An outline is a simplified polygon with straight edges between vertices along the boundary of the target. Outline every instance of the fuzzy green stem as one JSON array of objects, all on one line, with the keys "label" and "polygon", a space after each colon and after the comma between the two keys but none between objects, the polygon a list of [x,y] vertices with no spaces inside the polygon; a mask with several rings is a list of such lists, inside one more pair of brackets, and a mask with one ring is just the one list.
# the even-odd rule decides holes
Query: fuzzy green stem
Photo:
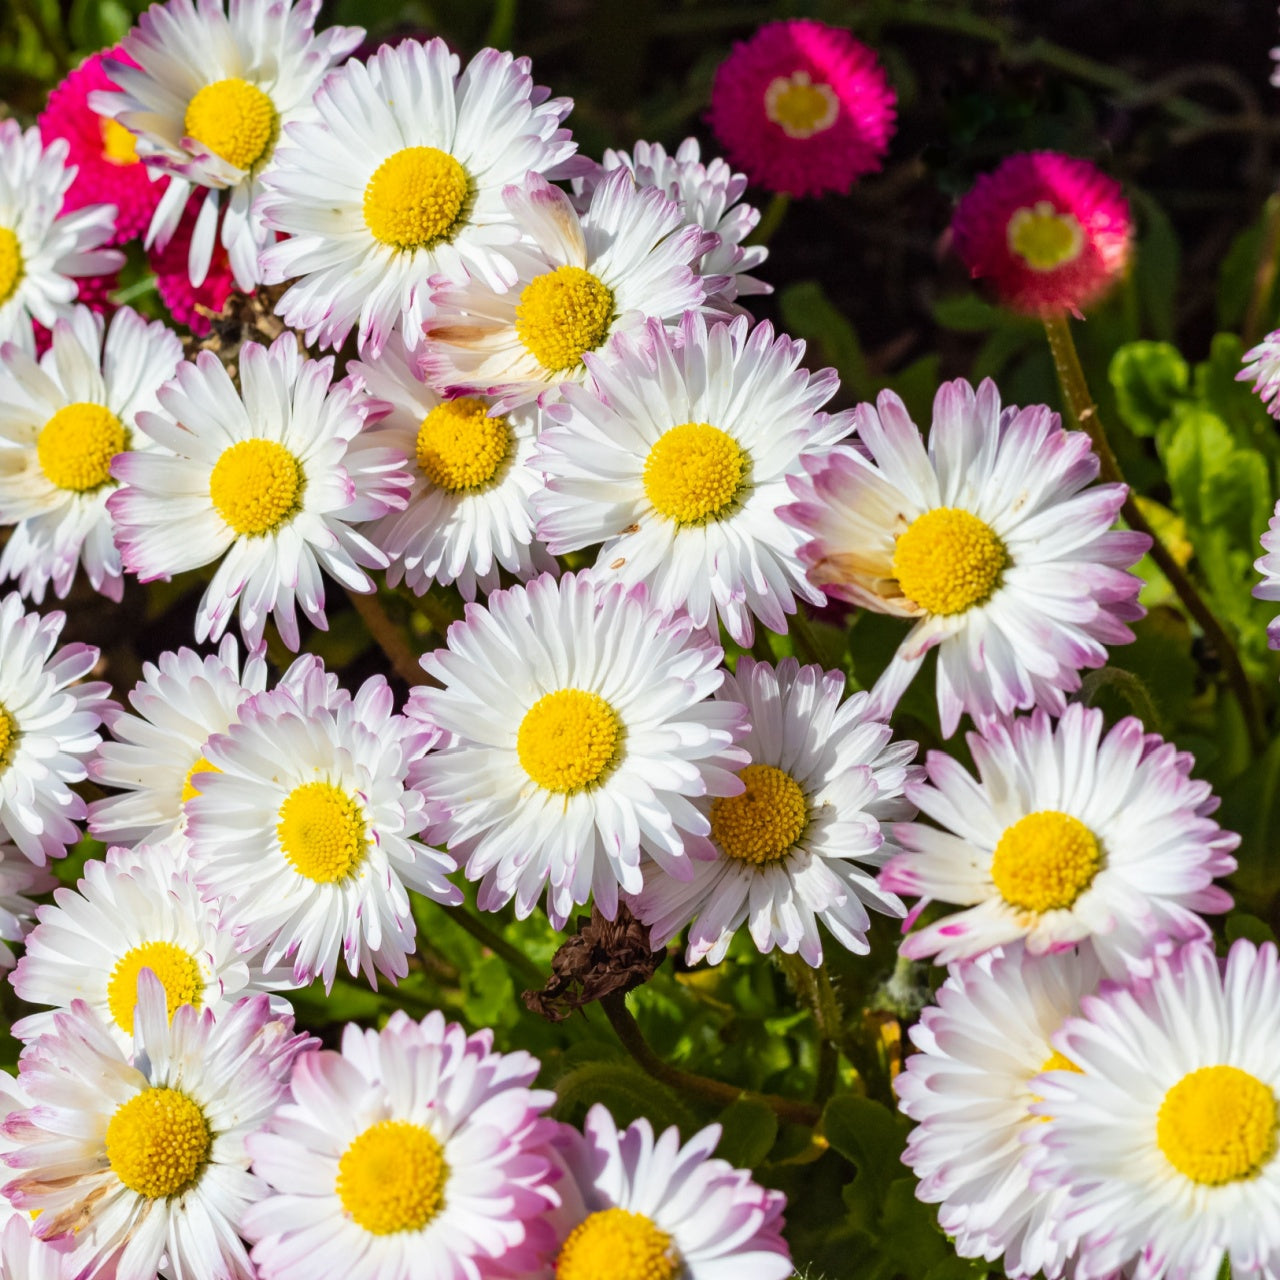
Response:
[{"label": "fuzzy green stem", "polygon": [[790,206],[790,195],[775,191],[764,211],[761,220],[747,240],[748,245],[767,245],[781,225]]}]

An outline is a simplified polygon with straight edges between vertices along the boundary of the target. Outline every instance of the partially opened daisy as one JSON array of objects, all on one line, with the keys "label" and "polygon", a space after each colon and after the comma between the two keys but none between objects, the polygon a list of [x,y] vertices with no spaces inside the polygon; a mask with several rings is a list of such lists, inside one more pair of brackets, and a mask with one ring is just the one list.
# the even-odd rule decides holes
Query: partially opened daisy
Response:
[{"label": "partially opened daisy", "polygon": [[292,1032],[292,1019],[272,1017],[265,994],[243,999],[220,1017],[185,1004],[170,1019],[163,987],[149,969],[140,975],[133,1047],[125,1051],[83,1001],[54,1015],[52,1030],[38,1039],[20,1061],[20,1081],[31,1097],[31,1108],[10,1113],[3,1126],[10,1146],[0,1157],[11,1175],[2,1193],[20,1209],[39,1214],[34,1233],[49,1240],[74,1230],[74,1274],[109,1274],[120,1280],[152,1280],[165,1257],[167,1271],[194,1280],[255,1280],[247,1252],[235,1232],[245,1208],[262,1196],[262,1184],[251,1174],[244,1139],[272,1113],[285,1090],[294,1056],[312,1041]]},{"label": "partially opened daisy", "polygon": [[469,606],[465,620],[449,627],[448,647],[423,657],[423,666],[441,687],[416,686],[407,712],[450,736],[413,767],[410,779],[433,806],[429,838],[466,860],[467,878],[481,881],[480,907],[494,911],[514,899],[518,917],[529,916],[545,888],[548,913],[558,929],[591,895],[606,918],[615,917],[619,888],[634,893],[642,888],[641,857],[646,854],[677,878],[692,877],[691,856],[708,856],[710,823],[693,799],[743,791],[735,772],[750,761],[734,744],[745,728],[741,704],[708,700],[724,679],[720,647],[695,631],[687,615],[668,618],[650,605],[642,588],[598,587],[586,576],[569,574],[558,582],[548,575],[489,596],[487,608]]},{"label": "partially opened daisy", "polygon": [[14,346],[0,348],[0,524],[16,524],[0,558],[0,579],[16,577],[23,593],[40,604],[50,583],[57,597],[66,598],[80,565],[93,588],[119,603],[123,590],[121,561],[106,503],[116,486],[110,470],[115,455],[150,445],[150,440],[136,429],[138,413],[158,409],[157,389],[172,376],[183,354],[179,338],[160,322],[149,323],[129,307],[118,309],[107,328],[102,318],[81,305],[54,324],[51,347],[38,363]]},{"label": "partially opened daisy", "polygon": [[380,1032],[347,1025],[340,1052],[322,1051],[302,1055],[295,1065],[289,1098],[250,1142],[255,1172],[271,1189],[243,1218],[261,1280],[308,1280],[320,1273],[350,1280],[443,1280],[447,1277],[531,1276],[550,1231],[540,1219],[559,1199],[545,1147],[557,1127],[542,1115],[556,1095],[531,1088],[540,1064],[526,1052],[495,1053],[490,1030],[471,1034],[434,1011],[419,1023],[397,1010]]},{"label": "partially opened daisy", "polygon": [[332,387],[333,358],[311,361],[300,354],[295,336],[286,332],[268,348],[247,342],[239,351],[240,391],[221,361],[209,351],[180,366],[175,378],[158,393],[164,413],[142,413],[138,428],[161,448],[118,456],[112,471],[123,486],[108,500],[126,568],[146,582],[222,560],[200,603],[195,639],[220,638],[237,606],[245,641],[256,646],[270,614],[289,648],[300,646],[296,606],[318,627],[325,627],[323,572],[351,591],[371,592],[375,587],[365,568],[386,568],[387,557],[354,527],[404,505],[410,482],[403,455],[361,432],[386,409],[345,382]]},{"label": "partially opened daisy", "polygon": [[942,963],[969,958],[1002,944],[1024,939],[1031,953],[1040,954],[1076,945],[1095,951],[1112,977],[1149,970],[1151,956],[1190,939],[1207,939],[1210,930],[1199,914],[1229,911],[1232,897],[1212,882],[1233,872],[1239,836],[1221,829],[1210,816],[1220,803],[1207,782],[1190,778],[1194,760],[1128,716],[1104,735],[1103,713],[1074,702],[1055,726],[1043,709],[966,737],[980,780],[943,752],[928,753],[929,782],[908,786],[908,795],[941,829],[919,823],[898,825],[895,833],[903,848],[885,868],[880,881],[886,889],[966,908],[908,936],[900,949],[911,958],[934,956]]},{"label": "partially opened daisy", "polygon": [[530,241],[510,254],[517,276],[500,290],[479,277],[462,284],[443,284],[434,296],[437,312],[425,328],[430,341],[422,350],[422,366],[430,382],[451,392],[495,395],[501,411],[539,396],[549,402],[555,385],[585,379],[584,354],[603,348],[613,334],[642,324],[647,317],[673,323],[686,311],[702,307],[706,291],[693,266],[717,242],[714,236],[686,222],[680,206],[654,187],[638,188],[625,166],[607,175],[594,190],[587,211],[579,217],[568,195],[534,172],[502,192],[503,201]]},{"label": "partially opened daisy", "polygon": [[11,969],[15,963],[14,951],[6,944],[23,942],[34,924],[37,907],[34,899],[48,893],[58,882],[45,868],[32,865],[13,844],[0,841],[0,969]]},{"label": "partially opened daisy", "polygon": [[1043,1134],[1043,1121],[1029,1110],[1039,1099],[1042,1072],[1073,1070],[1072,1062],[1055,1049],[1052,1038],[1103,977],[1094,957],[1071,950],[1038,959],[1019,947],[992,952],[972,964],[955,966],[909,1035],[915,1048],[894,1083],[902,1111],[916,1122],[902,1159],[920,1180],[915,1192],[923,1202],[939,1204],[938,1221],[960,1256],[1001,1262],[1006,1275],[1025,1279],[1042,1272],[1051,1280],[1061,1276],[1074,1255],[1074,1236],[1061,1228],[1066,1193],[1058,1186],[1032,1186],[1026,1148]]},{"label": "partially opened daisy", "polygon": [[199,0],[167,0],[144,11],[122,43],[129,60],[108,58],[103,67],[119,92],[97,91],[89,96],[90,106],[136,136],[136,152],[150,168],[170,175],[170,181],[149,225],[146,244],[168,242],[193,191],[203,191],[200,213],[191,242],[189,269],[193,284],[204,281],[216,239],[226,248],[239,287],[247,291],[260,281],[259,253],[274,238],[253,207],[284,126],[310,114],[313,96],[332,67],[353,50],[365,34],[358,28],[331,26],[317,35],[313,29],[321,0]]},{"label": "partially opened daisy", "polygon": [[1280,358],[1280,330],[1273,330],[1260,342],[1243,355],[1244,366],[1236,376],[1236,381],[1249,381],[1272,417],[1280,412]]},{"label": "partially opened daisy", "polygon": [[716,860],[695,864],[693,881],[679,882],[652,864],[645,868],[645,888],[630,906],[650,930],[651,945],[661,947],[691,921],[687,958],[690,964],[706,957],[713,965],[723,959],[736,930],[747,924],[757,948],[766,953],[776,947],[815,966],[823,962],[819,920],[843,946],[859,954],[867,953],[868,908],[900,917],[905,911],[899,898],[878,888],[874,872],[896,849],[888,823],[913,816],[915,807],[902,796],[905,784],[921,771],[908,766],[917,749],[914,742],[892,742],[889,726],[871,716],[868,693],[859,693],[842,703],[845,676],[787,659],[776,668],[743,655],[714,696],[718,700],[744,703],[751,729],[741,743],[752,759],[739,775],[746,790],[699,804],[708,812]]},{"label": "partially opened daisy", "polygon": [[819,605],[825,597],[807,581],[798,551],[804,536],[777,514],[789,495],[788,477],[803,478],[805,456],[819,455],[850,431],[850,417],[819,412],[837,388],[834,369],[814,375],[800,367],[805,345],[774,333],[767,321],[749,333],[747,317],[710,327],[697,313],[686,313],[674,332],[652,320],[635,337],[620,335],[605,359],[587,357],[592,381],[586,386],[566,385],[539,439],[534,463],[549,479],[534,497],[539,535],[555,555],[600,544],[595,571],[601,579],[648,585],[654,605],[667,612],[685,609],[698,627],[721,621],[737,643],[750,646],[756,617],[774,632],[784,633],[797,597]]},{"label": "partially opened daisy", "polygon": [[1142,581],[1128,570],[1150,546],[1147,535],[1111,529],[1127,492],[1122,484],[1093,485],[1101,467],[1085,432],[1063,430],[1058,415],[1043,406],[1001,408],[998,389],[987,379],[977,389],[960,379],[939,388],[927,447],[900,398],[888,391],[854,411],[862,450],[840,446],[812,459],[808,478],[791,483],[798,500],[783,512],[810,540],[799,551],[812,583],[838,599],[915,622],[875,688],[880,706],[891,711],[932,648],[938,648],[937,695],[944,736],[951,736],[966,710],[980,727],[1012,712],[1038,705],[1057,715],[1065,708],[1065,694],[1080,688],[1080,669],[1104,665],[1108,646],[1133,640],[1128,623],[1144,615],[1136,597]]},{"label": "partially opened daisy", "polygon": [[507,288],[517,279],[507,251],[522,237],[518,211],[502,200],[503,187],[523,181],[527,172],[562,178],[585,167],[563,122],[573,104],[534,84],[529,60],[490,48],[480,51],[465,68],[439,37],[424,44],[412,39],[382,48],[365,62],[352,62],[326,81],[315,97],[316,121],[287,127],[260,207],[267,224],[288,237],[263,255],[264,278],[271,282],[296,281],[280,300],[279,313],[313,345],[338,347],[357,324],[361,353],[376,359],[389,335],[398,329],[411,349],[420,343],[423,322],[432,315],[430,278],[475,279],[489,288]]},{"label": "partially opened daisy", "polygon": [[1031,1109],[1047,1121],[1032,1154],[1037,1186],[1066,1188],[1061,1229],[1081,1237],[1077,1280],[1102,1280],[1123,1268],[1138,1280],[1213,1280],[1229,1264],[1232,1276],[1269,1277],[1280,1272],[1280,1160],[1277,1139],[1280,1128],[1280,961],[1273,943],[1259,947],[1240,939],[1222,962],[1208,944],[1192,944],[1158,965],[1152,980],[1129,987],[1106,985],[1054,1037],[1055,1045],[1078,1070],[1050,1072],[1036,1084],[1040,1100]]}]

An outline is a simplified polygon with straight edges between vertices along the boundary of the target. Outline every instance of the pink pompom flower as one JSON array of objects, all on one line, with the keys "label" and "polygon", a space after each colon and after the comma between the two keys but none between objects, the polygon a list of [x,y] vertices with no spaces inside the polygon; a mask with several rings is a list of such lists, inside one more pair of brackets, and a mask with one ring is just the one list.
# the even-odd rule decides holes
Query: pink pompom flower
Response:
[{"label": "pink pompom flower", "polygon": [[148,252],[149,265],[155,274],[158,295],[174,321],[187,327],[195,337],[205,337],[211,330],[210,320],[199,308],[218,314],[222,312],[235,285],[227,252],[219,242],[213,246],[209,267],[203,282],[198,286],[191,283],[188,267],[191,242],[200,205],[198,199],[189,201],[173,236],[163,247],[154,244]]}]

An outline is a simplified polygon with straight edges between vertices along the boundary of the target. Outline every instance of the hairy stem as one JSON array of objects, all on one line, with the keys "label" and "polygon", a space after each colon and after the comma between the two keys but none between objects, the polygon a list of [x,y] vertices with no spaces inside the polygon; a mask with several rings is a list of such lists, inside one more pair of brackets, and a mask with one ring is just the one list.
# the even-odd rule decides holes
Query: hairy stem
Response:
[{"label": "hairy stem", "polygon": [[369,633],[387,658],[396,674],[411,686],[424,682],[425,676],[414,651],[403,633],[386,612],[376,592],[371,594],[360,594],[349,590],[347,594]]}]

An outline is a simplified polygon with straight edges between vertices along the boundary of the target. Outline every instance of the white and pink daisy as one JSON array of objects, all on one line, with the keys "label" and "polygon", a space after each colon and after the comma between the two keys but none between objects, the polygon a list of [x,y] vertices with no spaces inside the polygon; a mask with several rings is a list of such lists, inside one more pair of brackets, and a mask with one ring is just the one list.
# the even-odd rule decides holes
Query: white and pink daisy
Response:
[{"label": "white and pink daisy", "polygon": [[[1260,541],[1264,554],[1254,562],[1254,567],[1263,577],[1263,581],[1255,585],[1252,591],[1254,597],[1268,601],[1280,601],[1280,502],[1278,502],[1266,532],[1261,535]],[[1280,649],[1280,615],[1269,623],[1267,628],[1268,648]]]},{"label": "white and pink daisy", "polygon": [[1280,400],[1276,400],[1280,392],[1280,330],[1274,330],[1242,356],[1244,366],[1236,376],[1236,380],[1251,382],[1256,393],[1273,418],[1280,410]]},{"label": "white and pink daisy", "polygon": [[0,969],[12,969],[15,963],[15,956],[10,944],[23,943],[33,926],[38,909],[35,899],[49,893],[58,882],[45,868],[32,865],[13,844],[0,840]]}]

